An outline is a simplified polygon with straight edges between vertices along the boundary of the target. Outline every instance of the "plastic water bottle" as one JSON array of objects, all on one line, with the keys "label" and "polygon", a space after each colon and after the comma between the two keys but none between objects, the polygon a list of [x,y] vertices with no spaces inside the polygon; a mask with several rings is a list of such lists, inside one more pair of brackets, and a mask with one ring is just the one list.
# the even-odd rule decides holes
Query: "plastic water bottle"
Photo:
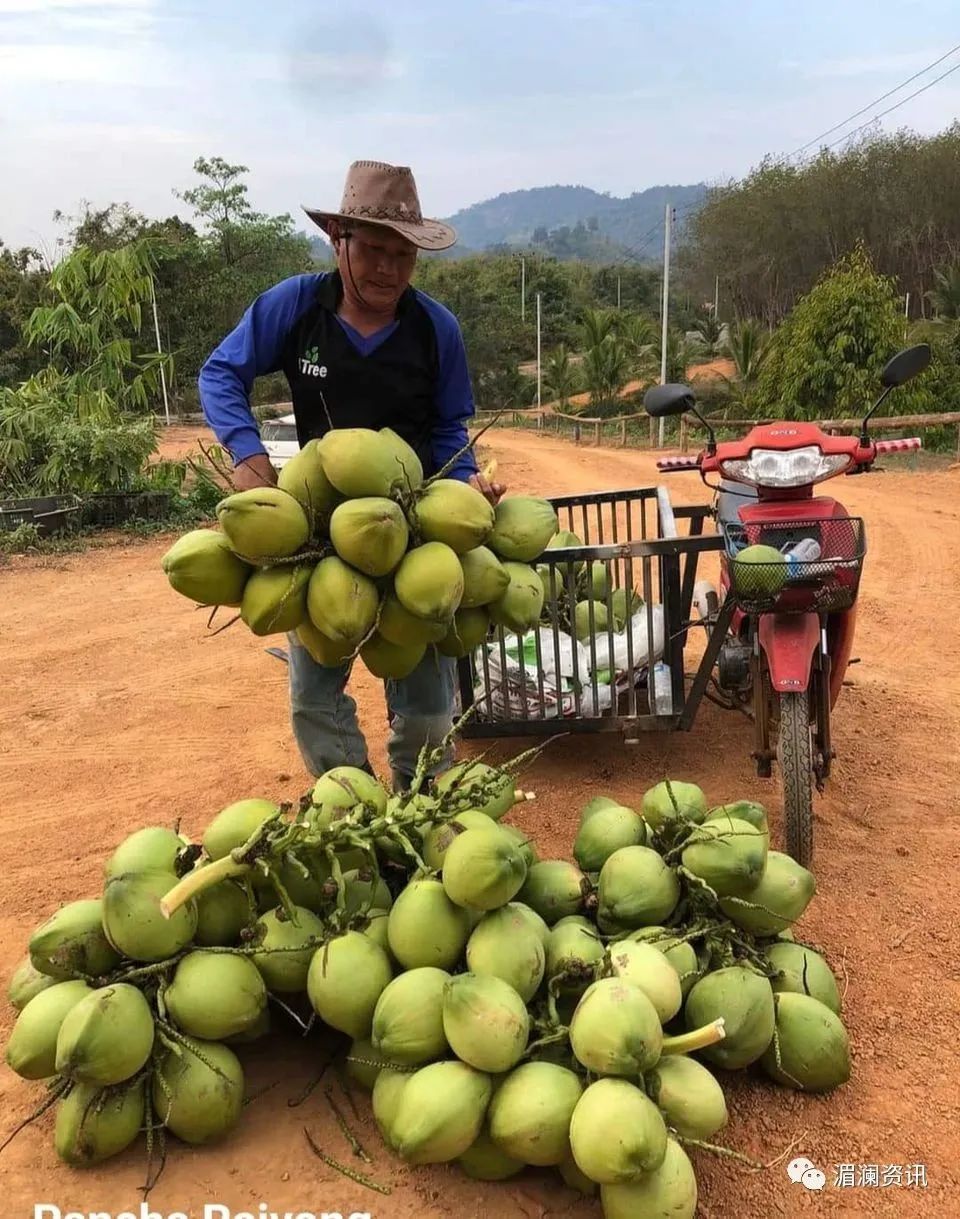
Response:
[{"label": "plastic water bottle", "polygon": [[650,688],[652,707],[653,715],[669,715],[673,713],[672,675],[669,667],[664,662],[660,661],[655,664],[650,676]]},{"label": "plastic water bottle", "polygon": [[813,538],[805,538],[785,552],[787,572],[787,580],[793,580],[804,574],[802,570],[802,565],[814,562],[820,559],[822,552],[820,544]]}]

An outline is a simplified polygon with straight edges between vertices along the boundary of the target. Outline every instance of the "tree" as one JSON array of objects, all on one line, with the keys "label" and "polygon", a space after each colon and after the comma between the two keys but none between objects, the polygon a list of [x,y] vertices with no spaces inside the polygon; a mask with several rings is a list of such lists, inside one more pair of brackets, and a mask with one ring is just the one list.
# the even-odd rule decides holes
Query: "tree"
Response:
[{"label": "tree", "polygon": [[955,264],[943,270],[934,270],[935,286],[927,294],[928,298],[933,306],[936,317],[953,320],[960,319],[960,265]]},{"label": "tree", "polygon": [[[903,322],[899,299],[893,280],[877,273],[864,246],[859,245],[826,272],[811,291],[801,299],[770,340],[770,348],[757,377],[755,398],[758,409],[772,417],[799,419],[829,418],[863,414],[878,392],[882,367],[903,343]],[[915,402],[929,399],[919,382],[898,392],[898,406],[904,412],[916,408]]]},{"label": "tree", "polygon": [[580,379],[578,369],[571,361],[569,351],[562,343],[548,358],[543,370],[543,380],[548,393],[555,399],[562,410],[566,408],[570,398],[579,388]]},{"label": "tree", "polygon": [[729,327],[723,349],[724,354],[733,361],[735,368],[735,378],[722,377],[729,390],[731,401],[745,405],[749,404],[765,360],[770,352],[769,333],[756,320],[746,319]]}]

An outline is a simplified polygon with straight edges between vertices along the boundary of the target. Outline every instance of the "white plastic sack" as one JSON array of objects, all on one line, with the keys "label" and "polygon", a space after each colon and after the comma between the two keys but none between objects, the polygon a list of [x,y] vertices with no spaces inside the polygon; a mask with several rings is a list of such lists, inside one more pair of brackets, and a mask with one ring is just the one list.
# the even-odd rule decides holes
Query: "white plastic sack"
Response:
[{"label": "white plastic sack", "polygon": [[[613,635],[612,654],[610,647],[610,637],[606,631],[598,631],[595,638],[596,670],[601,673],[612,669],[619,673],[627,672],[630,666],[630,645],[627,630]],[[648,611],[646,605],[632,619],[629,628],[632,638],[632,657],[634,670],[645,669],[649,664],[648,641]],[[654,662],[662,657],[664,645],[664,626],[662,605],[653,605],[650,610],[653,621],[653,656]],[[589,666],[590,654],[589,649],[583,648],[586,653]]]}]

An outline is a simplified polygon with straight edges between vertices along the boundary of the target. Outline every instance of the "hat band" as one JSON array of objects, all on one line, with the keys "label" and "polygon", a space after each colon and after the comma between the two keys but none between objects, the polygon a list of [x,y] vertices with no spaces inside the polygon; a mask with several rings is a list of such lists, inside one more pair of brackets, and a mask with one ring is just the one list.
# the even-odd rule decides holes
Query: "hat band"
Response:
[{"label": "hat band", "polygon": [[423,223],[422,214],[413,212],[406,208],[372,206],[360,204],[342,208],[342,214],[352,216],[365,216],[375,219],[392,220],[419,225]]}]

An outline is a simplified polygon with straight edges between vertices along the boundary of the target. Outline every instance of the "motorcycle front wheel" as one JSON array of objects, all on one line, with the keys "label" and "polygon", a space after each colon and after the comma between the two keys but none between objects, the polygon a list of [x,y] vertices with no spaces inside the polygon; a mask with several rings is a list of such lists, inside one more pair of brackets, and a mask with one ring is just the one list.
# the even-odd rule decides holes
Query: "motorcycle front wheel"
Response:
[{"label": "motorcycle front wheel", "polygon": [[813,859],[813,799],[812,790],[814,782],[812,734],[808,691],[796,693],[783,693],[779,695],[778,761],[784,813],[786,853],[804,867],[810,867]]}]

